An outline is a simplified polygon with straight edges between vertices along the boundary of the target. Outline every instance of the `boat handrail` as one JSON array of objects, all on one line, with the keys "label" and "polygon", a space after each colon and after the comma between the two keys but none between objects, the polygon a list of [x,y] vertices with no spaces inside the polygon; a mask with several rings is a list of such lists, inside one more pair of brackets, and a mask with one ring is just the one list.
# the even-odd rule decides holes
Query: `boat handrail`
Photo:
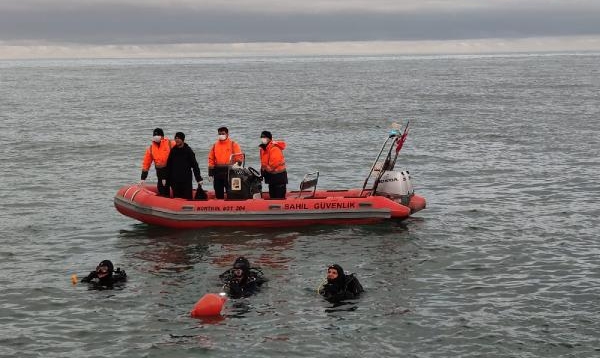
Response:
[{"label": "boat handrail", "polygon": [[[384,171],[385,163],[379,168],[376,169],[378,163],[384,150],[387,146],[390,139],[393,139],[392,145],[390,145],[390,149],[387,154],[386,160],[389,159],[391,149],[398,138],[397,133],[393,132],[386,138],[374,162],[373,163],[360,191],[359,196],[362,196],[363,192],[364,192],[368,182],[372,175],[374,171],[379,171],[375,183],[376,183]],[[374,191],[371,192],[374,193]]]},{"label": "boat handrail", "polygon": [[240,152],[238,153],[232,153],[229,158],[229,163],[232,163],[229,165],[233,165],[233,158],[239,156],[243,157],[242,158],[242,167],[245,167],[245,154],[244,152]]},{"label": "boat handrail", "polygon": [[[374,171],[379,171],[371,189],[371,194],[375,195],[380,179],[386,171],[393,170],[400,150],[406,137],[410,121],[407,121],[403,133],[400,133],[400,128],[398,124],[394,123],[389,135],[384,142],[364,182],[363,186],[359,195],[361,196],[365,190],[366,186]],[[377,166],[382,154],[390,139],[392,139],[392,141],[387,152],[386,158],[380,167]],[[392,159],[392,151],[396,148],[394,155]]]}]

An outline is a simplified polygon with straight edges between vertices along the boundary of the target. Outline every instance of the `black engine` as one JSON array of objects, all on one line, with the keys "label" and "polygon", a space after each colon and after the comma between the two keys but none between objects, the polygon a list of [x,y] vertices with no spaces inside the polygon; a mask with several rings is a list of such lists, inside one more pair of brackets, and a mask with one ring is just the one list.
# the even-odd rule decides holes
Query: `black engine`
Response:
[{"label": "black engine", "polygon": [[260,175],[253,167],[246,168],[229,168],[229,181],[230,187],[227,193],[227,199],[241,200],[253,198],[255,194],[260,194],[262,190],[261,180],[262,180]]}]

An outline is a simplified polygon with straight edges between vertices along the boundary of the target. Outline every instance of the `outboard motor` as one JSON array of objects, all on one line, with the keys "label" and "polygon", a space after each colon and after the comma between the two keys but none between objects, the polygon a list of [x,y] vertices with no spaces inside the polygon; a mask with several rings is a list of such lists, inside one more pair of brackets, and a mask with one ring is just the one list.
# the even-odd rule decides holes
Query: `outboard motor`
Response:
[{"label": "outboard motor", "polygon": [[260,173],[249,166],[248,168],[230,168],[229,173],[229,181],[230,187],[227,193],[227,199],[242,200],[258,197],[259,199],[262,189]]},{"label": "outboard motor", "polygon": [[399,172],[395,171],[385,171],[379,181],[375,194],[390,198],[404,205],[408,205],[411,196],[413,195],[414,191],[408,172],[406,171]]}]

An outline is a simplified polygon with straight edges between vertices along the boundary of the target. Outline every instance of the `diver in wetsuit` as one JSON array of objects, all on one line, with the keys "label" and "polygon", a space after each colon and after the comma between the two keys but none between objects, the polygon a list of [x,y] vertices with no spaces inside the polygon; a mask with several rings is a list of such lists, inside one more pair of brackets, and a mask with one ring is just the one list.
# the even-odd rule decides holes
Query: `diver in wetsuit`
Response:
[{"label": "diver in wetsuit", "polygon": [[109,260],[102,260],[98,265],[95,271],[91,271],[89,275],[80,280],[83,283],[88,283],[92,284],[96,287],[101,288],[111,288],[117,283],[125,282],[127,278],[125,271],[118,268],[114,271],[114,264]]},{"label": "diver in wetsuit", "polygon": [[248,260],[243,257],[238,257],[235,261],[233,267],[222,273],[219,277],[224,284],[223,288],[230,298],[237,298],[248,297],[257,292],[262,284],[267,281],[259,268],[251,268]]},{"label": "diver in wetsuit", "polygon": [[358,279],[352,274],[345,274],[341,266],[336,264],[328,266],[327,273],[327,280],[318,290],[319,294],[325,298],[328,302],[336,303],[345,300],[357,298],[364,290]]}]

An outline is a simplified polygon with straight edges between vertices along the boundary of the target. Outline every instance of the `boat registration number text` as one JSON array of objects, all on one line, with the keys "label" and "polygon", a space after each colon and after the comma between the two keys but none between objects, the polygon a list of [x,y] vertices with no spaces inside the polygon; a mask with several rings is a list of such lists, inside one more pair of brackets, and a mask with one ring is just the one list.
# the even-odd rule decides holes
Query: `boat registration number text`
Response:
[{"label": "boat registration number text", "polygon": [[[282,205],[280,209],[287,210],[322,210],[351,209],[355,209],[357,204],[354,202],[317,202],[313,203],[286,203]],[[247,207],[244,205],[235,205],[230,206],[200,206],[195,209],[198,211],[209,211],[213,212],[217,211],[228,212],[233,212],[246,211]]]}]

